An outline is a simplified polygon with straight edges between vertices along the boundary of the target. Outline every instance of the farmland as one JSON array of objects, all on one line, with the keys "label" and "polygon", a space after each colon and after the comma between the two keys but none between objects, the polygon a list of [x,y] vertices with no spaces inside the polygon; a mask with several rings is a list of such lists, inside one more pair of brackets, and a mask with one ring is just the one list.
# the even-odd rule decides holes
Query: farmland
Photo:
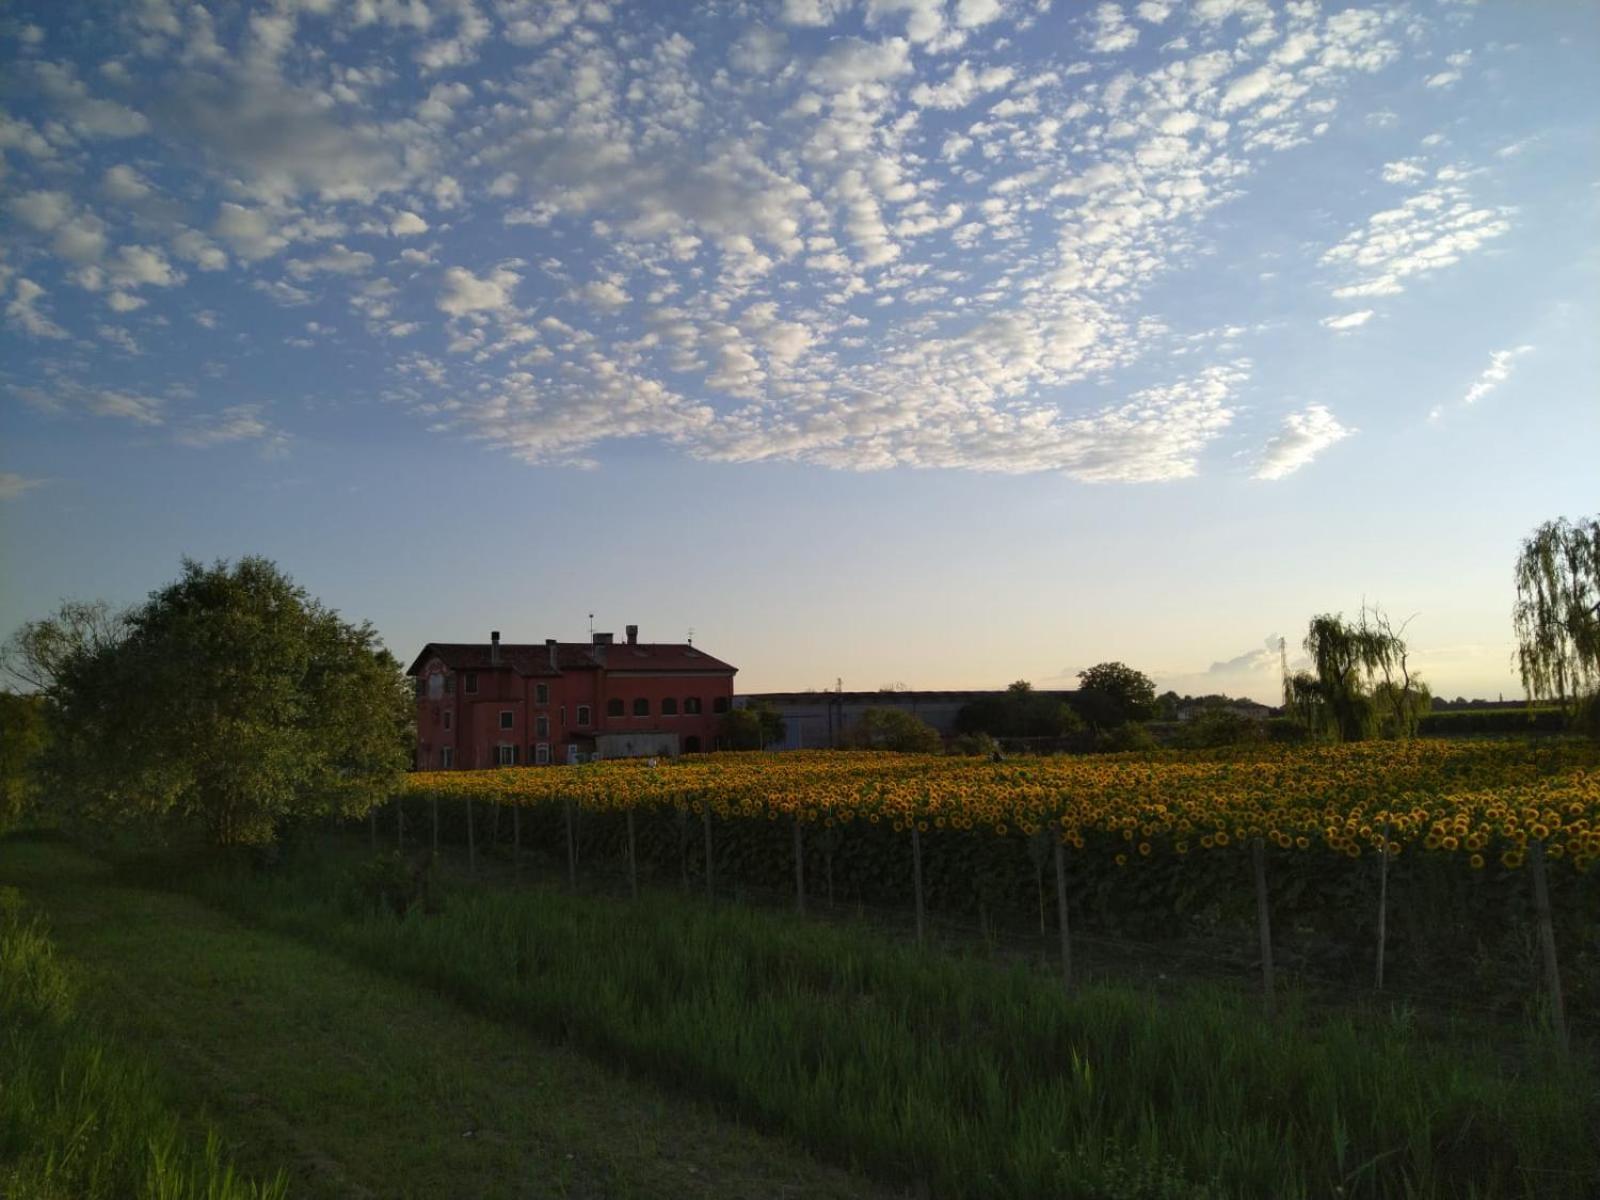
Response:
[{"label": "farmland", "polygon": [[[52,927],[92,1014],[138,1053],[195,1162],[302,1194],[419,1194],[448,1176],[477,1194],[643,1195],[684,1165],[666,1146],[700,1145],[688,1194],[955,1195],[1588,1197],[1600,1173],[1592,1132],[1600,1111],[1595,1075],[1597,750],[1579,743],[1427,742],[999,761],[864,753],[757,755],[408,776],[405,793],[341,834],[310,826],[270,856],[143,850],[99,861],[54,840],[0,841],[0,878]],[[655,1121],[648,1146],[618,1129]],[[748,1176],[751,1157],[777,1164],[778,1175]],[[1573,1019],[1560,1022],[1550,965]]]}]

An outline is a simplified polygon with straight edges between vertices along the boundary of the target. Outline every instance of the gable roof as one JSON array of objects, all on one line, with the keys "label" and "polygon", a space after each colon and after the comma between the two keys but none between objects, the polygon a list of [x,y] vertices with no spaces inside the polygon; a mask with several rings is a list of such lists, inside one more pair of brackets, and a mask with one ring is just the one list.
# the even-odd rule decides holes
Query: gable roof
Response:
[{"label": "gable roof", "polygon": [[[556,644],[558,670],[551,667],[549,649],[545,643],[519,644],[500,643],[500,665],[527,677],[553,677],[567,671],[596,669],[602,666],[611,671],[651,671],[733,673],[736,668],[687,643],[614,643],[600,648],[588,642],[560,642]],[[437,657],[450,671],[492,671],[490,643],[431,643],[426,644],[408,669],[407,675],[418,675],[427,661]],[[595,653],[603,649],[606,654],[603,663]]]}]

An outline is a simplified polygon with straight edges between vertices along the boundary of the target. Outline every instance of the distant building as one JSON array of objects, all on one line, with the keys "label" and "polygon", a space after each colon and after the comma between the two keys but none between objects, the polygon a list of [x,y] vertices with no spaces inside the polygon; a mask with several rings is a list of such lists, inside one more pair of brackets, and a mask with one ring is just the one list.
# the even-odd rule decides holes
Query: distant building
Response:
[{"label": "distant building", "polygon": [[734,667],[687,643],[639,643],[637,625],[628,625],[625,643],[615,643],[611,633],[595,633],[590,643],[547,640],[542,644],[502,644],[496,631],[487,643],[427,643],[407,672],[415,679],[417,714],[416,766],[420,769],[469,769],[695,753],[715,748],[718,725],[732,704]]},{"label": "distant building", "polygon": [[[771,749],[831,748],[845,745],[850,731],[870,708],[902,710],[929,724],[947,739],[957,735],[956,722],[960,710],[976,700],[1004,695],[1003,690],[908,691],[751,693],[734,697],[735,708],[764,702],[778,711],[785,723],[785,739]],[[1072,692],[1045,692],[1065,700]]]}]

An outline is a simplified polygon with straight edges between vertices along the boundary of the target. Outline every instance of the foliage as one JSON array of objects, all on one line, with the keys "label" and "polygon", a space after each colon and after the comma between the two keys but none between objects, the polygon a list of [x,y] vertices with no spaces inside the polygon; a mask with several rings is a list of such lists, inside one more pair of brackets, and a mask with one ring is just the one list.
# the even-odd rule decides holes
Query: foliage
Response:
[{"label": "foliage", "polygon": [[1550,700],[1570,711],[1576,711],[1586,697],[1600,692],[1600,515],[1571,522],[1564,519],[1545,523],[1523,542],[1515,570],[1517,600],[1512,614],[1518,643],[1518,666],[1529,700]]},{"label": "foliage", "polygon": [[46,736],[44,701],[39,696],[0,692],[0,834],[14,824],[37,796],[37,762],[43,752]]},{"label": "foliage", "polygon": [[872,707],[863,711],[858,721],[849,731],[850,743],[857,748],[903,753],[934,754],[942,750],[943,742],[937,730],[911,713],[895,708],[880,708]]},{"label": "foliage", "polygon": [[1082,722],[1073,709],[1058,696],[1035,691],[1030,683],[1020,680],[1013,683],[1002,694],[982,697],[964,706],[957,714],[955,726],[958,733],[983,733],[995,738],[1055,738],[1081,731]]},{"label": "foliage", "polygon": [[126,636],[128,613],[112,609],[105,601],[66,601],[52,617],[23,623],[0,648],[0,669],[29,692],[48,693],[58,684],[69,665],[114,650]]},{"label": "foliage", "polygon": [[338,905],[338,873],[202,879],[207,895],[252,920],[324,945],[495,1017],[560,1036],[629,1070],[670,1082],[779,1129],[818,1152],[936,1196],[1069,1196],[1195,1200],[1207,1196],[1522,1197],[1535,1177],[1543,1195],[1579,1200],[1596,1165],[1594,1086],[1581,1067],[1516,1076],[1488,1046],[1429,1044],[1405,1018],[1367,1020],[1287,1009],[1276,1022],[1263,1022],[1248,998],[1191,984],[1164,994],[1098,983],[1066,995],[1056,977],[1019,965],[928,952],[862,930],[652,892],[644,904],[535,888],[459,887],[446,914],[426,921],[349,914]]},{"label": "foliage", "polygon": [[1503,709],[1472,709],[1433,711],[1420,717],[1418,721],[1418,733],[1422,735],[1454,737],[1472,734],[1504,735],[1538,733],[1545,734],[1560,733],[1568,727],[1567,715],[1560,708],[1536,708],[1518,707]]},{"label": "foliage", "polygon": [[374,912],[386,912],[398,918],[412,912],[435,913],[442,907],[431,854],[414,860],[396,850],[374,856],[355,866],[352,876],[361,909]]},{"label": "foliage", "polygon": [[995,738],[984,732],[960,734],[950,741],[949,752],[956,755],[971,756],[994,760],[998,759],[1002,753],[1000,744]]},{"label": "foliage", "polygon": [[1178,743],[1183,746],[1198,749],[1211,749],[1220,747],[1253,744],[1262,741],[1266,735],[1263,723],[1233,710],[1221,707],[1207,707],[1181,726],[1178,735]]},{"label": "foliage", "polygon": [[1342,614],[1320,614],[1312,619],[1303,645],[1313,664],[1312,672],[1300,672],[1285,681],[1285,708],[1311,731],[1334,741],[1356,741],[1382,734],[1393,737],[1414,737],[1419,718],[1429,710],[1430,698],[1427,689],[1409,667],[1408,648],[1403,636],[1406,622],[1396,629],[1387,614],[1375,606],[1364,606],[1356,623],[1345,622]]},{"label": "foliage", "polygon": [[88,1200],[280,1200],[288,1191],[282,1175],[263,1184],[237,1177],[216,1135],[208,1131],[202,1143],[186,1137],[176,1116],[166,1108],[151,1072],[115,1044],[107,1044],[79,1012],[75,992],[40,919],[27,916],[14,889],[0,889],[0,1195],[39,1198],[74,1197]]},{"label": "foliage", "polygon": [[1159,744],[1142,724],[1126,722],[1096,734],[1095,746],[1098,751],[1105,753],[1141,752],[1155,750]]},{"label": "foliage", "polygon": [[1110,729],[1131,721],[1146,721],[1158,714],[1154,684],[1148,676],[1119,662],[1109,662],[1097,665],[1079,673],[1079,690],[1074,698],[1075,707],[1086,722],[1097,730]]},{"label": "foliage", "polygon": [[786,724],[781,714],[769,701],[757,701],[743,708],[730,709],[720,724],[721,739],[726,748],[738,751],[758,751],[774,744],[782,743],[786,735]]},{"label": "foliage", "polygon": [[53,733],[44,761],[52,793],[84,819],[171,821],[197,827],[215,844],[265,844],[287,820],[326,815],[358,816],[393,791],[410,756],[413,705],[398,663],[382,648],[371,625],[352,626],[316,602],[265,558],[244,558],[235,565],[184,562],[182,577],[125,617],[120,639],[89,645],[61,657],[47,691]]}]

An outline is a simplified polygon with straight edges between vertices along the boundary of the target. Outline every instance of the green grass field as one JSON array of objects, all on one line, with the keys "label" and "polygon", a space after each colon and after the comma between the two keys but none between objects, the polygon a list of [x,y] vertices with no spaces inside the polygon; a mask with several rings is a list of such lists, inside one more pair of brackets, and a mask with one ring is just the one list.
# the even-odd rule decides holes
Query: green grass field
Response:
[{"label": "green grass field", "polygon": [[[78,992],[73,1027],[106,1041],[144,1082],[128,1115],[158,1133],[168,1122],[187,1137],[194,1156],[203,1160],[207,1130],[216,1136],[215,1151],[246,1175],[266,1180],[282,1169],[293,1197],[860,1197],[892,1195],[683,1096],[602,1066],[546,1038],[470,1013],[432,990],[352,962],[338,952],[245,924],[192,897],[120,884],[107,865],[57,841],[0,839],[0,885],[17,888],[26,907],[46,919],[59,964]],[[22,1182],[7,1190],[8,1170],[44,1175],[37,1160],[105,1139],[106,1129],[24,1123],[16,1113],[25,1084],[12,1060],[0,1058],[0,1194],[7,1197],[188,1196],[241,1200],[247,1191],[140,1191],[137,1170],[98,1168],[108,1187],[83,1188],[57,1170],[56,1184]],[[126,1138],[101,1148],[138,1163],[141,1149]],[[0,1055],[16,1055],[15,1041],[0,1043]]]},{"label": "green grass field", "polygon": [[1326,1012],[1294,1000],[1270,1023],[1248,992],[1194,983],[1163,990],[1100,983],[1065,997],[1056,976],[984,954],[923,950],[866,929],[647,890],[641,902],[445,872],[437,911],[396,918],[363,888],[373,860],[357,843],[332,841],[272,870],[181,859],[127,861],[117,870],[58,841],[0,840],[0,878],[46,915],[95,1023],[150,1062],[170,1107],[242,1173],[264,1179],[282,1167],[296,1196],[1069,1196],[1105,1200],[1207,1200],[1214,1197],[1592,1197],[1600,1184],[1600,1103],[1592,1070],[1560,1064],[1536,1031],[1496,1029],[1493,1038],[1424,1034],[1406,1010]]}]

